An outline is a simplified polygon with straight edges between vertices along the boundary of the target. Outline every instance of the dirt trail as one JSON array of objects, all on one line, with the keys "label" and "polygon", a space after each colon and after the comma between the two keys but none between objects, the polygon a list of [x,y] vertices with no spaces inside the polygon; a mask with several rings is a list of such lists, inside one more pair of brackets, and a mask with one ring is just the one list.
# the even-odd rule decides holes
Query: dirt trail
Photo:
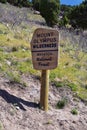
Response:
[{"label": "dirt trail", "polygon": [[[39,109],[38,105],[40,93],[40,84],[39,80],[35,77],[33,76],[29,76],[27,77],[23,76],[23,81],[24,79],[27,84],[27,87],[25,88],[24,89],[22,85],[15,83],[10,83],[8,80],[1,77],[0,78],[0,130],[25,130],[49,130],[87,130],[87,106],[85,106],[85,104],[78,100],[79,101],[74,101],[73,98],[72,92],[67,88],[60,88],[56,89],[56,87],[52,85],[50,85],[49,96],[49,111],[47,112],[45,112]],[[62,96],[67,96],[67,97],[69,100],[69,102],[67,106],[63,109],[56,109],[55,105],[59,99],[61,99]],[[71,109],[73,108],[77,108],[78,110],[78,115],[72,115],[71,113]]]}]

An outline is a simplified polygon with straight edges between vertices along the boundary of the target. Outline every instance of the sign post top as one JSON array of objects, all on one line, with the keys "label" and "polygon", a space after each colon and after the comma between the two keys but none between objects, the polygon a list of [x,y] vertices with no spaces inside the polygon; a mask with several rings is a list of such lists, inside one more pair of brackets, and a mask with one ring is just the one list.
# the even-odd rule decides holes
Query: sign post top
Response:
[{"label": "sign post top", "polygon": [[57,67],[58,55],[58,48],[59,36],[59,32],[57,30],[51,29],[39,28],[37,29],[36,29],[33,35],[31,42],[31,43],[32,59],[34,68],[40,70],[52,69]]}]

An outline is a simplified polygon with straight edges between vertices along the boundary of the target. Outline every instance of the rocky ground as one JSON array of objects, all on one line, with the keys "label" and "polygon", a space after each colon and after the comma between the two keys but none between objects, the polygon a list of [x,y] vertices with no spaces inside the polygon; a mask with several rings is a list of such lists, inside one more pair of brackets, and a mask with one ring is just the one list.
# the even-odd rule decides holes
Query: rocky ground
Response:
[{"label": "rocky ground", "polygon": [[5,6],[5,4],[1,4],[0,2],[0,23],[2,23],[6,25],[7,26],[9,26],[10,25],[12,29],[17,26],[21,26],[22,25],[23,27],[23,23],[26,25],[32,25],[30,26],[36,25],[34,26],[41,25],[39,26],[44,25],[46,24],[44,19],[39,17],[39,14],[38,17],[36,15],[33,9],[32,11],[32,8],[21,8],[15,7],[7,3]]},{"label": "rocky ground", "polygon": [[[46,112],[40,109],[38,106],[40,94],[40,82],[38,78],[34,76],[28,75],[30,76],[22,76],[23,80],[25,80],[27,83],[27,87],[24,88],[21,84],[14,83],[8,82],[10,81],[2,77],[0,77],[0,130],[25,130],[49,130],[87,130],[87,108],[86,104],[85,104],[78,99],[75,99],[75,97],[72,93],[70,89],[66,87],[64,88],[57,88],[53,85],[50,85],[49,94],[49,108],[48,112]],[[62,109],[56,109],[56,103],[63,97],[67,97],[68,101],[67,105]],[[75,108],[78,110],[78,114],[77,115],[73,115],[71,112],[71,111],[74,107]]]}]

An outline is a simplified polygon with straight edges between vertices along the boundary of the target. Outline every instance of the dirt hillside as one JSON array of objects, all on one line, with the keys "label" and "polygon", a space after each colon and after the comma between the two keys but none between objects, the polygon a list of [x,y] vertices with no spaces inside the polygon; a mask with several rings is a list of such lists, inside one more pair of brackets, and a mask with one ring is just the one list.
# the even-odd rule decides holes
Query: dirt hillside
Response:
[{"label": "dirt hillside", "polygon": [[[44,112],[43,110],[39,109],[38,102],[39,104],[40,88],[40,82],[38,78],[30,75],[30,76],[26,76],[21,77],[26,81],[28,86],[25,89],[21,84],[11,83],[2,77],[0,77],[0,130],[25,130],[49,130],[86,130],[87,128],[87,106],[82,102],[78,99],[76,101],[70,89],[66,87],[64,88],[59,88],[57,89],[54,85],[50,85],[49,96],[49,108],[48,112]],[[56,109],[56,104],[63,96],[67,97],[68,101],[68,104],[62,109]],[[77,108],[78,112],[78,115],[74,115],[70,112],[73,108]]]}]

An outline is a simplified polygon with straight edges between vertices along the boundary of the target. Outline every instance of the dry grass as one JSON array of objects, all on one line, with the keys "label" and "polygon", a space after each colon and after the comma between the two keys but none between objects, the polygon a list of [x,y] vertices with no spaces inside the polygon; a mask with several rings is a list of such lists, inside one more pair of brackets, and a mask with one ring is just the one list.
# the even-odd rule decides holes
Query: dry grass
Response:
[{"label": "dry grass", "polygon": [[[45,23],[43,19],[40,15],[33,14],[33,13],[30,9],[20,8],[15,7],[8,5],[3,5],[2,7],[0,3],[0,13],[1,11],[0,18],[0,22],[1,20],[0,27],[0,74],[12,80],[14,80],[18,82],[21,82],[21,74],[31,73],[35,75],[40,75],[40,72],[33,69],[32,61],[31,56],[30,43],[34,30],[39,27],[42,27],[42,24],[46,24]],[[56,79],[60,79],[63,83],[68,80],[67,84],[70,88],[70,83],[71,85],[73,82],[73,86],[77,85],[77,93],[80,98],[87,100],[87,90],[85,86],[87,86],[87,51],[86,53],[87,47],[87,38],[83,37],[80,33],[78,36],[75,32],[69,32],[69,30],[60,30],[60,51],[59,66],[55,69],[51,71],[50,76],[50,81],[56,81]],[[6,15],[7,17],[4,16]]]}]

